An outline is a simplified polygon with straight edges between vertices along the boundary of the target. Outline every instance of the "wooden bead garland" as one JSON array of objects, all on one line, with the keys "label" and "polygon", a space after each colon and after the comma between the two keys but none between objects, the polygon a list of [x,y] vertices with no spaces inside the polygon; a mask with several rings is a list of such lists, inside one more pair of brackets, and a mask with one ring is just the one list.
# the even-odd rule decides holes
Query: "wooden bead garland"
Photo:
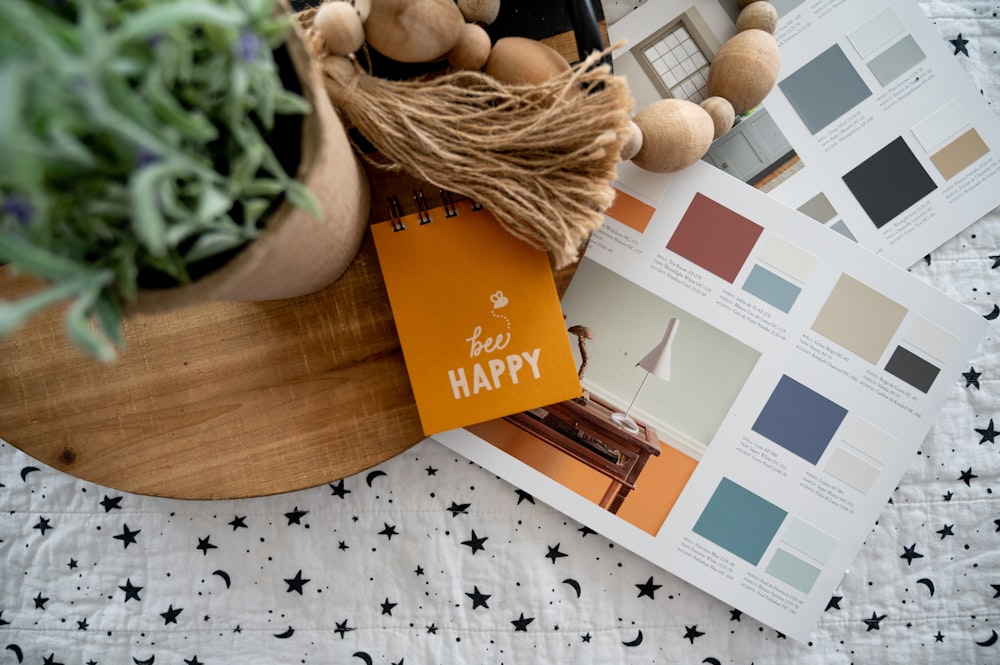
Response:
[{"label": "wooden bead garland", "polygon": [[[711,143],[703,144],[702,133],[706,120],[713,128],[713,138],[718,138],[731,129],[736,117],[757,106],[775,85],[780,65],[779,49],[773,33],[777,25],[777,12],[768,0],[739,0],[742,9],[737,20],[737,33],[723,44],[710,66],[707,86],[709,97],[693,109],[687,106],[673,106],[669,112],[678,115],[669,121],[661,116],[668,112],[661,108],[657,113],[645,114],[641,111],[634,118],[642,134],[643,146],[631,160],[641,167],[656,172],[673,172],[689,166],[704,156]],[[668,132],[662,131],[665,126],[673,128]]]},{"label": "wooden bead garland", "polygon": [[[501,0],[328,0],[306,22],[311,47],[317,55],[342,56],[342,61],[324,60],[330,94],[349,95],[359,86],[360,69],[353,57],[366,43],[390,59],[410,63],[446,60],[454,72],[472,72],[529,94],[552,81],[574,80],[581,76],[557,51],[540,42],[519,37],[505,37],[492,44],[484,28],[497,18]],[[737,33],[724,43],[708,68],[708,96],[701,104],[679,99],[660,99],[628,118],[627,89],[619,76],[605,80],[622,89],[618,107],[607,107],[601,112],[609,130],[590,139],[589,147],[579,153],[589,160],[611,159],[610,164],[628,159],[644,170],[663,173],[679,171],[703,157],[712,143],[731,129],[737,118],[762,102],[776,83],[780,62],[779,50],[773,34],[777,26],[777,12],[768,0],[738,0],[742,8],[736,23]],[[558,267],[574,259],[581,236],[587,237],[594,224],[589,219],[571,230],[560,220],[562,230],[526,228],[515,220],[503,219],[504,210],[494,210],[510,232],[552,253]],[[567,217],[585,218],[584,210],[602,215],[614,196],[585,178],[580,184],[589,191],[584,209],[568,210],[579,202],[562,201]],[[575,105],[567,100],[587,97],[561,85],[545,88],[570,110]],[[558,202],[539,200],[529,205],[548,206],[550,219]],[[369,83],[363,83],[372,99],[393,89],[390,85],[372,93]],[[568,122],[594,125],[594,117],[564,121],[559,130]],[[432,181],[418,166],[414,175]],[[446,137],[456,134],[427,129]],[[398,95],[409,96],[410,91],[399,88]],[[342,96],[334,101],[347,104],[349,98]],[[398,163],[407,164],[396,151]],[[554,165],[542,167],[547,175]],[[537,190],[531,197],[546,197]],[[622,112],[625,118],[610,120]],[[524,163],[530,174],[532,162]],[[482,163],[477,170],[491,168]]]}]

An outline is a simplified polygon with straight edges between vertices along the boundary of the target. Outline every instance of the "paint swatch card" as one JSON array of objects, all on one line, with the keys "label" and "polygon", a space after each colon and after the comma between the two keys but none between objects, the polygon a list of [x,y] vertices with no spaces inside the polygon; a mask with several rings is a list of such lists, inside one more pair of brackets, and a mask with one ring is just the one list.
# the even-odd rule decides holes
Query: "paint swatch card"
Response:
[{"label": "paint swatch card", "polygon": [[372,232],[424,434],[430,434],[575,397],[581,390],[547,256],[506,232],[491,214],[464,201],[372,225]]},{"label": "paint swatch card", "polygon": [[[942,47],[939,35],[912,0],[844,0],[836,2],[771,1],[779,16],[775,37],[780,49],[781,64],[775,87],[762,103],[740,116],[734,127],[712,145],[703,160],[806,214],[809,218],[907,268],[1000,204],[1000,124],[951,51]],[[682,97],[698,103],[707,96],[706,73],[721,45],[734,34],[740,6],[730,0],[663,0],[642,5],[608,28],[612,44],[625,39],[630,48],[614,53],[615,70],[628,76],[638,109],[665,97]],[[794,293],[761,266],[749,288],[788,302]],[[642,190],[649,185],[634,178],[629,186]]]},{"label": "paint swatch card", "polygon": [[[899,267],[811,221],[802,213],[702,162],[671,176],[652,176],[627,163],[619,166],[618,200],[593,238],[561,302],[588,398],[439,435],[438,440],[644,557],[792,638],[805,640],[910,462],[987,327],[986,320]],[[861,33],[857,41],[868,46],[877,39]]]}]

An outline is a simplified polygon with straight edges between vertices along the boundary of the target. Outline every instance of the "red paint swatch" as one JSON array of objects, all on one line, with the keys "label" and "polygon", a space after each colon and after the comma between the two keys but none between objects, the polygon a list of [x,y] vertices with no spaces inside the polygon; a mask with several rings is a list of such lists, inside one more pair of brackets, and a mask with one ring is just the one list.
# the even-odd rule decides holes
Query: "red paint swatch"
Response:
[{"label": "red paint swatch", "polygon": [[733,284],[763,230],[761,226],[711,199],[699,193],[694,198],[668,243],[666,248]]}]

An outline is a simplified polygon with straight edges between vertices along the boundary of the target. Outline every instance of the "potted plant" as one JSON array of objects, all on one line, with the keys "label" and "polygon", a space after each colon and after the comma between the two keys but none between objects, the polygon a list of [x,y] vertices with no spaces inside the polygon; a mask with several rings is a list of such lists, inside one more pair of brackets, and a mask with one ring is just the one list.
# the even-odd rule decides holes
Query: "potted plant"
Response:
[{"label": "potted plant", "polygon": [[44,285],[16,301],[0,302],[0,338],[23,325],[36,312],[66,300],[66,333],[83,351],[110,360],[122,342],[122,317],[130,312],[172,308],[207,299],[261,300],[303,295],[329,284],[343,272],[361,244],[368,213],[368,184],[289,11],[276,0],[5,0],[0,3],[0,259],[11,270],[36,276]]}]

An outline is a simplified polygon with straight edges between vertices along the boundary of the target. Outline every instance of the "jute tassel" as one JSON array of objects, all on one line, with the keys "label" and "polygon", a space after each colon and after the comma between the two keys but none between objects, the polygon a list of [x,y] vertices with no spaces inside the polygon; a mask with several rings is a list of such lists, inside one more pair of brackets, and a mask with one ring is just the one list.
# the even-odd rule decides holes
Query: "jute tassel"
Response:
[{"label": "jute tassel", "polygon": [[380,153],[397,167],[440,188],[469,197],[491,211],[509,232],[538,248],[549,251],[557,268],[575,262],[582,244],[603,221],[603,214],[614,199],[613,181],[623,144],[628,136],[632,99],[624,80],[611,74],[609,66],[596,64],[603,54],[596,52],[573,69],[541,85],[506,85],[478,71],[460,71],[408,81],[393,81],[370,76],[352,59],[317,52],[326,78],[326,88],[334,104]]}]

